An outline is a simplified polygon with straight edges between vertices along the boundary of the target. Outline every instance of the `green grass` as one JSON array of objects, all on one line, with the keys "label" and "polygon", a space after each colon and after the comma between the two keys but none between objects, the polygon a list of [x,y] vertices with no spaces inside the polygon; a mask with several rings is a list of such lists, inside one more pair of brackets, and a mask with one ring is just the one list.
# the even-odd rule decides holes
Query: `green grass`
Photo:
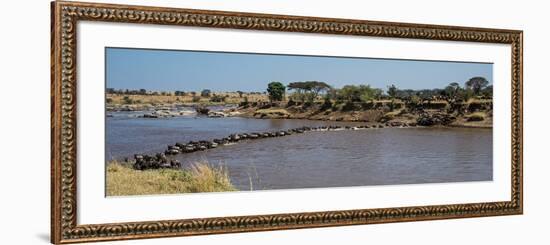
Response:
[{"label": "green grass", "polygon": [[107,196],[145,195],[158,194],[192,193],[207,192],[217,192],[236,191],[237,189],[232,185],[226,168],[222,165],[214,166],[206,162],[198,162],[193,164],[190,169],[170,169],[148,170],[141,171],[133,169],[131,165],[115,162],[108,163],[106,176]]}]

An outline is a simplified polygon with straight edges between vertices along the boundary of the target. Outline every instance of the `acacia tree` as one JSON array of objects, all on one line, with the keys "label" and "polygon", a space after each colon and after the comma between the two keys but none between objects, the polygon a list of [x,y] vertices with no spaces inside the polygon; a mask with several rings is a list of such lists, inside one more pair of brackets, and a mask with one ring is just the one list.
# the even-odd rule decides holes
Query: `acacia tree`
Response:
[{"label": "acacia tree", "polygon": [[482,89],[488,86],[489,82],[483,77],[472,77],[465,83],[466,87],[472,90],[474,94],[474,95],[478,95]]},{"label": "acacia tree", "polygon": [[307,81],[306,84],[309,89],[313,94],[313,98],[316,98],[318,95],[331,89],[331,86],[324,82],[312,81]]},{"label": "acacia tree", "polygon": [[270,101],[282,101],[283,98],[285,93],[285,87],[282,83],[278,82],[272,82],[268,84],[267,93],[268,91]]},{"label": "acacia tree", "polygon": [[304,103],[306,99],[309,102],[313,102],[319,95],[330,90],[331,86],[324,82],[314,81],[307,81],[303,82],[293,82],[288,84],[288,90],[295,90],[298,98]]},{"label": "acacia tree", "polygon": [[294,98],[295,96],[295,99],[298,99],[302,101],[303,102],[305,101],[305,97],[304,93],[306,90],[307,89],[304,83],[302,82],[292,82],[287,85],[289,90],[293,90],[295,91],[293,95]]}]

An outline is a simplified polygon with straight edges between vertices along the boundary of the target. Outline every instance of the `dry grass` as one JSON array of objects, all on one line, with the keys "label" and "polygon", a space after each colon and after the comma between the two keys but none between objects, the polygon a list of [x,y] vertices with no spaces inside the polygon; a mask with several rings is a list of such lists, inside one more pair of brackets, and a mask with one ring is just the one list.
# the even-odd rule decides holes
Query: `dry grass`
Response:
[{"label": "dry grass", "polygon": [[[124,97],[128,97],[134,104],[162,104],[185,103],[210,103],[211,97],[201,97],[199,92],[196,97],[200,101],[193,101],[193,96],[189,94],[184,96],[176,96],[172,94],[168,95],[130,95],[108,94],[105,96],[110,100],[109,104],[125,104]],[[244,101],[246,97],[249,102],[255,102],[262,101],[264,102],[269,101],[267,95],[261,94],[256,94],[246,93],[241,96],[235,92],[214,92],[214,94],[225,97],[226,95],[225,103],[237,104]]]},{"label": "dry grass", "polygon": [[261,110],[256,110],[255,113],[260,114],[273,114],[284,115],[288,115],[290,114],[287,110],[283,109],[259,109]]},{"label": "dry grass", "polygon": [[396,109],[398,110],[394,110],[389,112],[384,115],[384,116],[393,118],[394,117],[395,117],[403,113],[404,109]]},{"label": "dry grass", "polygon": [[381,117],[382,121],[386,122],[394,119],[400,115],[404,112],[404,109],[398,109],[386,113]]},{"label": "dry grass", "polygon": [[204,192],[218,192],[233,191],[237,190],[231,183],[228,173],[226,168],[221,165],[214,166],[206,162],[198,162],[192,165],[190,170],[165,169],[155,170],[144,170],[146,171],[135,170],[129,165],[121,164],[117,162],[112,162],[107,165],[106,181],[107,189],[107,196],[145,195],[156,194],[193,193]]},{"label": "dry grass", "polygon": [[290,117],[291,114],[286,110],[284,109],[279,109],[274,108],[270,109],[264,109],[256,110],[253,114],[254,117],[257,118],[286,118]]},{"label": "dry grass", "polygon": [[486,113],[482,112],[476,112],[471,114],[467,116],[466,115],[467,121],[484,121],[487,116]]}]

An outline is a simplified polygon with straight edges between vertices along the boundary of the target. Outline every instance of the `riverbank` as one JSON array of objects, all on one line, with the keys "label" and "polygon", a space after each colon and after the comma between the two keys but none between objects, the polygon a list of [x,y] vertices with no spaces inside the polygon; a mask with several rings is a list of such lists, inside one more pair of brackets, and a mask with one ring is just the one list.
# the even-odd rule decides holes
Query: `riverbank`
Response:
[{"label": "riverbank", "polygon": [[266,94],[256,93],[219,92],[210,94],[207,96],[202,96],[191,92],[184,95],[176,95],[172,93],[163,95],[161,94],[154,95],[150,94],[145,95],[137,94],[122,94],[106,93],[106,111],[135,111],[158,110],[170,110],[179,107],[212,106],[237,105],[243,101],[256,102],[268,101]]},{"label": "riverbank", "polygon": [[[397,99],[391,100],[379,100],[368,102],[342,102],[334,101],[296,102],[290,100],[272,103],[267,101],[266,96],[262,94],[249,94],[243,97],[235,93],[221,93],[210,97],[163,95],[129,95],[107,94],[107,104],[106,108],[107,112],[126,111],[145,112],[139,117],[152,118],[158,118],[201,115],[212,117],[240,117],[260,119],[302,119],[313,120],[374,123],[415,124],[423,126],[438,126],[488,128],[492,128],[492,100],[471,99],[466,102],[458,102],[450,103],[445,100],[432,100],[413,103]],[[222,101],[214,100],[215,96],[224,97]]]},{"label": "riverbank", "polygon": [[452,105],[445,101],[431,101],[426,103],[412,104],[408,104],[401,101],[377,101],[369,103],[350,103],[338,104],[317,102],[309,104],[305,103],[256,103],[242,104],[238,107],[225,110],[228,115],[234,115],[242,117],[261,119],[303,119],[329,121],[362,122],[374,124],[381,123],[388,125],[417,124],[421,126],[442,126],[461,127],[484,128],[492,128],[492,100],[472,100],[465,103],[456,103]]},{"label": "riverbank", "polygon": [[234,191],[238,190],[231,183],[227,169],[223,166],[214,166],[206,162],[197,162],[191,165],[190,169],[171,169],[149,170],[140,171],[133,168],[131,164],[114,161],[108,163],[106,167],[106,182],[107,196],[145,195],[160,194],[194,193],[205,192],[217,192]]}]

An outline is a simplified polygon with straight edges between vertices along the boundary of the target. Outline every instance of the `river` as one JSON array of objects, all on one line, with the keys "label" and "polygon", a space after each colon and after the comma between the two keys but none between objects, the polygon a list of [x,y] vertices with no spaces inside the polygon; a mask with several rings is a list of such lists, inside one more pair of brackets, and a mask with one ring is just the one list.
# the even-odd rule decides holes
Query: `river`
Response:
[{"label": "river", "polygon": [[[181,154],[174,157],[182,162],[184,168],[194,161],[206,160],[215,165],[222,163],[228,168],[232,183],[241,190],[252,190],[380,185],[455,182],[474,181],[492,181],[492,129],[454,128],[383,128],[349,131],[309,132],[282,137],[239,142],[240,143],[188,154]],[[261,119],[251,119],[235,117],[219,118],[197,117],[193,116],[151,119],[135,117],[136,113],[128,112],[117,112],[106,118],[106,160],[121,159],[132,156],[136,153],[150,153],[163,152],[169,144],[226,137],[233,133],[259,132],[295,128],[303,126],[342,125],[361,125],[361,123],[332,122],[305,120]]]}]

